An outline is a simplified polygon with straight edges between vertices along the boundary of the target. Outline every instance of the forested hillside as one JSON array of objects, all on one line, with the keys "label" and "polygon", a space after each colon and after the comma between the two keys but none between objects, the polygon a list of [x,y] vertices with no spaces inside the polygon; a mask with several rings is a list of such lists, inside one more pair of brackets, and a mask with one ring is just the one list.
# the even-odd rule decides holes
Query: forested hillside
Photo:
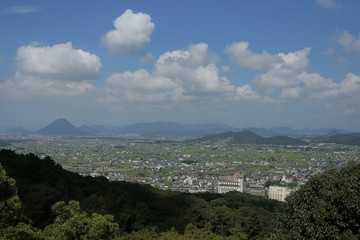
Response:
[{"label": "forested hillside", "polygon": [[228,143],[235,144],[259,144],[282,145],[308,145],[308,143],[302,140],[285,136],[266,137],[262,137],[250,131],[243,131],[241,132],[230,132],[215,134],[211,134],[195,140],[195,141],[200,142],[207,142],[211,143],[212,142]]},{"label": "forested hillside", "polygon": [[349,133],[347,134],[338,134],[333,136],[325,137],[320,137],[313,139],[319,142],[334,143],[338,144],[351,145],[360,146],[360,133]]},{"label": "forested hillside", "polygon": [[212,193],[192,194],[158,190],[149,186],[122,182],[109,182],[103,177],[84,177],[64,170],[50,158],[40,159],[33,154],[21,155],[9,150],[0,150],[0,239],[53,240],[93,239],[140,240],[194,240],[277,239],[360,239],[360,163],[351,162],[341,169],[331,169],[313,177],[298,190],[289,195],[284,204],[277,202],[236,192],[221,195]]},{"label": "forested hillside", "polygon": [[[4,223],[0,232],[3,236],[12,236],[26,233],[34,239],[203,239],[264,239],[272,229],[274,208],[280,203],[259,197],[234,192],[223,195],[209,193],[199,194],[191,194],[159,190],[146,185],[142,185],[123,182],[109,182],[105,177],[83,177],[77,174],[64,170],[50,158],[40,159],[33,154],[21,155],[9,150],[0,150],[0,162],[4,169],[1,175],[1,184],[7,181],[11,182],[11,191],[1,189],[1,201],[18,196],[21,201],[17,203],[15,209],[8,210],[11,216],[16,216],[11,222],[1,219]],[[97,228],[99,232],[91,232]]]},{"label": "forested hillside", "polygon": [[291,240],[314,239],[332,240],[341,239],[356,240],[360,239],[360,162],[351,162],[340,169],[331,169],[324,172],[311,178],[309,182],[296,191],[289,195],[285,202],[277,213],[275,228],[270,238],[272,240],[287,239]]}]

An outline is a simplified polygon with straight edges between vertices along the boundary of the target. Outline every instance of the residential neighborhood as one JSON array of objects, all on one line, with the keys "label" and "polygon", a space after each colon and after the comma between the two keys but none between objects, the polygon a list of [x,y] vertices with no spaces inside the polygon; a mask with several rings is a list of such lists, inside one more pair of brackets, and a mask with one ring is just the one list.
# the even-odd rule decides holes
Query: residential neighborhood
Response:
[{"label": "residential neighborhood", "polygon": [[283,200],[286,195],[303,184],[312,176],[330,168],[338,168],[350,161],[358,161],[360,148],[356,146],[341,145],[328,143],[320,143],[301,146],[281,146],[258,144],[207,144],[190,142],[177,139],[166,139],[107,137],[75,137],[71,138],[48,136],[31,135],[20,139],[15,136],[1,136],[12,142],[10,148],[20,153],[33,153],[43,158],[49,156],[65,169],[78,173],[84,176],[102,176],[112,181],[126,181],[147,184],[157,188],[186,192],[213,192],[224,193],[230,191],[238,191],[279,200]]}]

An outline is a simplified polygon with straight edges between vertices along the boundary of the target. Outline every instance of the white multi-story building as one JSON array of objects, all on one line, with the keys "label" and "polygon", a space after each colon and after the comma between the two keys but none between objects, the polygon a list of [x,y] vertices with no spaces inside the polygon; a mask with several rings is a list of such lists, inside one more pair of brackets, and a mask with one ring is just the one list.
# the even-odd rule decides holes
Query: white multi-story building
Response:
[{"label": "white multi-story building", "polygon": [[217,193],[226,193],[232,191],[244,192],[244,177],[242,174],[238,173],[237,173],[233,175],[235,176],[230,176],[226,177],[225,176],[223,180],[218,181],[217,188]]}]

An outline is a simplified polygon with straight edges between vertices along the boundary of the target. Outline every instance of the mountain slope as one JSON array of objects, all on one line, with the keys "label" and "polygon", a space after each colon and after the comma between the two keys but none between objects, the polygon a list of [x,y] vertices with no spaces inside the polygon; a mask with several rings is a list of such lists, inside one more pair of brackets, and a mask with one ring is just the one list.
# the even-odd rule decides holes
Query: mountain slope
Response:
[{"label": "mountain slope", "polygon": [[327,137],[322,137],[315,140],[322,142],[349,145],[353,145],[360,146],[360,133],[351,133],[347,134],[339,134]]},{"label": "mountain slope", "polygon": [[40,135],[64,136],[77,136],[90,135],[90,133],[88,133],[76,127],[70,123],[70,122],[63,118],[61,118],[54,121],[45,127],[35,132],[36,133]]},{"label": "mountain slope", "polygon": [[6,132],[14,134],[26,135],[31,133],[32,132],[24,128],[20,127],[12,129],[11,129],[8,131]]},{"label": "mountain slope", "polygon": [[230,132],[218,134],[212,134],[198,139],[195,141],[202,142],[217,142],[222,143],[243,144],[261,144],[284,145],[307,145],[308,143],[299,139],[283,136],[278,136],[266,138],[258,135],[250,131],[244,131],[240,132]]},{"label": "mountain slope", "polygon": [[158,122],[144,123],[139,123],[131,125],[127,125],[120,128],[117,132],[121,134],[129,134],[150,135],[173,135],[171,134],[177,135],[188,134],[189,132],[187,128],[186,128],[182,125],[178,123],[169,122],[163,121],[156,121]]}]

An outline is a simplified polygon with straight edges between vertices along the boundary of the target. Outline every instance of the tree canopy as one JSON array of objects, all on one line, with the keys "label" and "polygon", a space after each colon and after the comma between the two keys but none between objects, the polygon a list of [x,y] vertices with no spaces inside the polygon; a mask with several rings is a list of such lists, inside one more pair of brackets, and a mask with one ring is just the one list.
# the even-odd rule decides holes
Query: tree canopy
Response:
[{"label": "tree canopy", "polygon": [[222,194],[209,193],[193,194],[159,190],[147,185],[135,184],[124,182],[109,182],[105,177],[83,177],[77,174],[65,170],[48,157],[41,159],[33,154],[18,154],[10,150],[0,150],[0,162],[6,170],[2,169],[1,179],[5,179],[1,185],[0,189],[5,189],[3,195],[14,203],[11,208],[3,212],[9,212],[3,222],[8,224],[2,228],[6,233],[6,239],[47,239],[51,240],[76,239],[152,239],[141,236],[152,236],[156,239],[170,239],[170,235],[175,239],[199,239],[194,236],[208,236],[200,239],[263,239],[272,229],[273,209],[279,202],[237,192]]},{"label": "tree canopy", "polygon": [[303,186],[298,190],[289,195],[279,211],[277,215],[277,222],[274,233],[272,234],[271,239],[325,239],[329,240],[334,239],[360,239],[360,163],[351,162],[339,170],[333,169],[311,178],[308,183]]}]

